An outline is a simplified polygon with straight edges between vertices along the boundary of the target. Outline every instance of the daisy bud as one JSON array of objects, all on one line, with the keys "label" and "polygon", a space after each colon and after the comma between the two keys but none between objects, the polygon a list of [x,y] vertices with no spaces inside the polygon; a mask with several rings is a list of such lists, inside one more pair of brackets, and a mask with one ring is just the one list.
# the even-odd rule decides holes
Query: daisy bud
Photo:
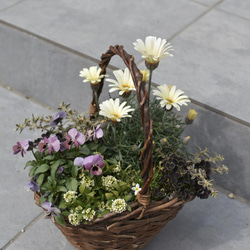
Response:
[{"label": "daisy bud", "polygon": [[188,125],[193,123],[193,121],[197,115],[198,114],[194,109],[190,109],[187,116],[185,120],[186,124],[188,124]]}]

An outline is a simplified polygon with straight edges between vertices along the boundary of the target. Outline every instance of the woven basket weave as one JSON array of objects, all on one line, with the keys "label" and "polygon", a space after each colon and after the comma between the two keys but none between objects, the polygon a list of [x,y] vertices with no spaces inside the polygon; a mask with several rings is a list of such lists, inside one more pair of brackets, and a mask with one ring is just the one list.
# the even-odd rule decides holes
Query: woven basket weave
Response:
[{"label": "woven basket weave", "polygon": [[[140,105],[140,113],[143,125],[144,139],[144,147],[140,156],[141,166],[141,174],[143,181],[143,185],[141,190],[137,196],[138,200],[131,204],[132,212],[126,211],[121,214],[111,212],[102,217],[89,222],[87,225],[82,223],[78,226],[73,226],[66,220],[65,226],[54,222],[72,245],[82,250],[96,250],[100,249],[104,250],[125,249],[140,249],[144,246],[164,227],[166,223],[173,219],[184,205],[186,201],[181,201],[176,198],[172,200],[165,199],[160,201],[151,201],[149,185],[153,174],[152,149],[153,145],[152,135],[153,129],[152,121],[149,112],[149,106],[145,84],[142,80],[142,75],[134,62],[134,58],[125,51],[122,46],[111,46],[106,53],[102,55],[99,65],[102,69],[101,74],[105,74],[110,60],[114,55],[119,55],[123,60],[125,64],[129,69],[134,82],[137,94],[137,98]],[[95,115],[97,109],[93,90],[93,99],[90,105],[90,117]],[[100,84],[101,86],[98,91],[98,97],[100,96],[104,81],[104,77]],[[39,194],[35,193],[35,198],[37,206],[40,197]]]}]

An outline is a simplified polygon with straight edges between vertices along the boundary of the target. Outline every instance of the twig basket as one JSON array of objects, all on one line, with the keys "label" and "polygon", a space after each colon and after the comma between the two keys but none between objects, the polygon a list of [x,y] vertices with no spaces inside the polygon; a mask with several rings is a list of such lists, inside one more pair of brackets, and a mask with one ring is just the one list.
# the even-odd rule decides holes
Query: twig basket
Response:
[{"label": "twig basket", "polygon": [[[149,104],[145,84],[142,80],[142,75],[134,62],[134,58],[125,51],[122,46],[111,46],[106,53],[102,55],[99,65],[102,70],[101,74],[105,74],[108,65],[112,56],[119,55],[123,60],[125,64],[129,69],[135,85],[137,96],[140,108],[140,113],[143,126],[144,138],[144,147],[140,156],[141,166],[141,174],[143,181],[143,185],[141,190],[137,196],[137,200],[131,204],[131,212],[126,211],[120,214],[111,212],[86,224],[81,223],[80,225],[76,226],[71,225],[66,219],[65,225],[59,225],[56,221],[55,224],[71,244],[79,249],[90,250],[96,250],[100,249],[104,250],[125,249],[140,249],[144,246],[164,227],[166,223],[173,219],[184,205],[186,201],[181,201],[176,198],[171,200],[165,199],[158,201],[151,201],[149,185],[153,174],[152,149],[153,143],[152,137],[153,129],[153,123],[149,113]],[[97,106],[95,102],[94,91],[93,92],[93,99],[90,106],[90,117],[95,115],[97,111]],[[104,82],[103,77],[97,95],[100,96]],[[35,193],[36,204],[39,205],[39,194]]]}]

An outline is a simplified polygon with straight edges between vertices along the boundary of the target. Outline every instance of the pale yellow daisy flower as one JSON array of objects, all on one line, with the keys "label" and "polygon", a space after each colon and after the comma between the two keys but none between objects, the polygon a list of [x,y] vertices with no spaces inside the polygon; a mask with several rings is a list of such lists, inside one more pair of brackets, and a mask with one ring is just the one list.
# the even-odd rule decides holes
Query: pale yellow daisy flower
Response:
[{"label": "pale yellow daisy flower", "polygon": [[126,117],[132,117],[128,113],[135,110],[129,106],[125,106],[127,102],[123,102],[120,106],[120,102],[119,98],[114,99],[116,100],[111,99],[107,100],[100,104],[100,110],[99,114],[108,118],[112,121],[115,122],[120,122],[121,118]]},{"label": "pale yellow daisy flower", "polygon": [[122,69],[113,71],[114,74],[116,78],[116,80],[111,79],[107,79],[108,82],[112,82],[114,84],[109,84],[109,87],[113,87],[108,91],[110,92],[119,91],[119,95],[127,94],[131,92],[132,90],[136,90],[135,89],[134,83],[132,77],[128,68],[125,68],[124,72],[121,70]]},{"label": "pale yellow daisy flower", "polygon": [[101,80],[102,78],[106,76],[106,75],[101,74],[100,76],[101,70],[101,68],[96,67],[98,66],[93,66],[88,69],[89,68],[83,68],[82,72],[81,70],[79,76],[84,78],[86,79],[82,81],[85,82],[89,82],[94,85],[98,84]]},{"label": "pale yellow daisy flower", "polygon": [[142,54],[142,58],[143,58],[150,64],[157,64],[161,59],[162,58],[166,56],[174,56],[168,52],[172,50],[173,50],[169,43],[167,43],[166,39],[156,38],[158,37],[152,36],[147,36],[144,43],[141,39],[137,39],[133,44],[134,45],[134,49],[138,51]]},{"label": "pale yellow daisy flower", "polygon": [[182,94],[185,93],[181,90],[179,89],[176,90],[176,86],[168,86],[165,84],[161,86],[156,87],[159,89],[153,90],[153,95],[157,96],[156,97],[156,99],[161,100],[160,103],[161,107],[165,107],[168,111],[169,110],[173,107],[175,107],[179,112],[180,110],[180,106],[185,105],[187,105],[187,102],[190,102],[188,96]]}]

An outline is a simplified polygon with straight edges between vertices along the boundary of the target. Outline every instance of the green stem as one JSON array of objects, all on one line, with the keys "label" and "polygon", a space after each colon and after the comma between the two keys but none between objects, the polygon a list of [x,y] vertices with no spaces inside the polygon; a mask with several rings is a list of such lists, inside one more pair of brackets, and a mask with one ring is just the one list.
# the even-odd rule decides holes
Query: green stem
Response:
[{"label": "green stem", "polygon": [[164,113],[162,121],[162,129],[164,129],[166,116],[167,116],[167,112],[168,111],[164,110]]},{"label": "green stem", "polygon": [[149,72],[150,72],[149,76],[148,87],[148,103],[150,101],[150,97],[151,87],[152,77],[153,69],[150,69]]}]

